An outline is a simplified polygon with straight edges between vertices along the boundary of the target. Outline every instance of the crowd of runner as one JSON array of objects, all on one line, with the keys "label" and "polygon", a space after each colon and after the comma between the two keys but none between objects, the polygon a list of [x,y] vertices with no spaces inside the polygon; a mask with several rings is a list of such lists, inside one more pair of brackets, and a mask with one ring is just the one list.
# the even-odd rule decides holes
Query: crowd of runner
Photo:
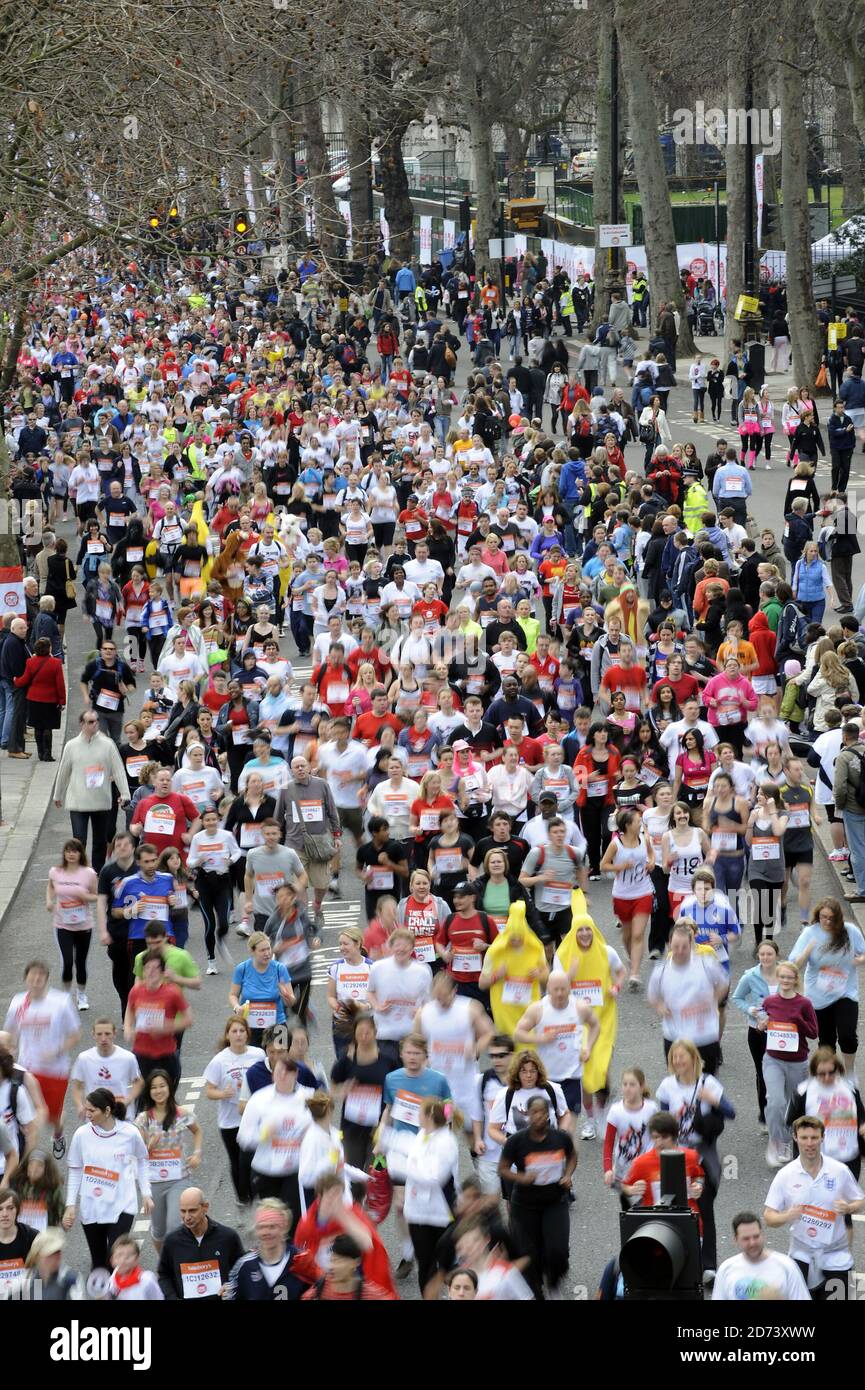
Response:
[{"label": "crowd of runner", "polygon": [[[865,1118],[856,1075],[858,984],[865,940],[838,896],[812,901],[814,839],[827,825],[835,862],[865,902],[865,781],[860,774],[865,645],[849,587],[856,532],[843,491],[818,492],[811,445],[817,406],[803,390],[783,408],[790,482],[779,526],[757,531],[748,510],[757,441],[771,459],[772,414],[727,364],[735,424],[705,458],[670,437],[666,354],[627,355],[632,310],[618,295],[573,370],[556,326],[570,327],[573,289],[527,257],[514,305],[461,270],[388,268],[367,293],[346,290],[307,254],[274,285],[218,267],[147,278],[137,270],[49,282],[23,350],[6,420],[15,495],[24,507],[27,618],[4,619],[0,642],[0,747],[22,758],[29,725],[41,759],[58,761],[55,798],[72,822],[45,891],[61,961],[30,960],[0,1036],[0,1288],[4,1295],[136,1299],[393,1299],[412,1276],[424,1298],[545,1299],[566,1293],[572,1192],[581,1142],[603,1146],[602,1180],[626,1208],[657,1200],[661,1151],[683,1148],[706,1285],[722,1298],[845,1297]],[[714,1207],[725,1123],[767,1134],[765,1225],[788,1228],[789,1257],[765,1247],[759,1214],[740,1212],[733,1229],[739,1254],[718,1268]],[[348,870],[363,881],[364,925],[341,929],[327,984],[334,1062],[324,1067],[308,1034],[314,958]],[[213,1175],[197,1188],[204,1128],[216,1126],[250,1245],[207,1214]],[[197,1118],[176,1100],[188,1028],[222,1034],[205,1074],[206,1114]],[[730,1007],[746,1014],[755,1091],[733,1103],[723,1087],[723,1031]],[[662,1019],[663,1054],[613,1057],[620,1006]],[[105,951],[119,1007],[89,1024],[88,974]],[[51,742],[70,680],[78,678],[85,708],[62,750]],[[93,628],[93,651],[82,659],[68,648],[67,614],[79,605]],[[93,1272],[64,1264],[64,1235],[81,1223]],[[619,939],[606,942],[591,910],[610,886]],[[378,1228],[393,1208],[398,1232],[394,1269]],[[158,1268],[131,1231],[140,1210],[147,1216]],[[731,992],[731,952],[754,954]],[[459,352],[473,359],[466,388],[453,386]],[[598,1296],[622,1297],[612,1259]],[[698,416],[707,369],[690,372]],[[836,405],[833,449],[850,422]]]}]

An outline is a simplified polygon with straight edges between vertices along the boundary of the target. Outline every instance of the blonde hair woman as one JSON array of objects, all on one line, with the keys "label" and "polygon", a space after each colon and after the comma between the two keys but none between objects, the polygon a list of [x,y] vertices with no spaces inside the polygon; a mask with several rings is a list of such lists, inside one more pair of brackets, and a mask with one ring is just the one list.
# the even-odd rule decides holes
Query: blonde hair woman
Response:
[{"label": "blonde hair woman", "polygon": [[355,682],[351,689],[348,702],[352,714],[356,717],[370,711],[372,707],[372,690],[379,685],[374,666],[368,662],[363,662],[359,665]]},{"label": "blonde hair woman", "polygon": [[851,674],[835,651],[825,652],[820,661],[818,673],[807,686],[807,693],[815,697],[814,728],[821,733],[827,731],[826,712],[831,708],[836,707],[838,696],[846,695],[853,699],[856,694],[856,686]]},{"label": "blonde hair woman", "polygon": [[[834,605],[837,601],[828,567],[821,559],[817,542],[812,540],[805,544],[801,557],[795,566],[791,581],[794,597],[809,623],[822,623],[827,599]],[[800,464],[798,468],[807,467]]]}]

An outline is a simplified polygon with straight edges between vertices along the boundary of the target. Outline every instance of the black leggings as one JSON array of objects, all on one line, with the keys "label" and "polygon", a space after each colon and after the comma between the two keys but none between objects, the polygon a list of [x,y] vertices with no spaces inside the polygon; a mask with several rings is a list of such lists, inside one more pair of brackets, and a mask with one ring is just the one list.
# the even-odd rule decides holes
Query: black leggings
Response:
[{"label": "black leggings", "polygon": [[165,634],[156,634],[148,638],[147,643],[152,666],[156,669],[163,648],[165,643]]},{"label": "black leggings", "polygon": [[408,1228],[417,1263],[418,1285],[422,1296],[426,1286],[435,1273],[437,1268],[436,1251],[438,1244],[447,1228],[435,1226],[409,1223]]},{"label": "black leggings", "polygon": [[[372,1158],[373,1140],[376,1130],[371,1128],[343,1121],[343,1144],[346,1164],[365,1172]],[[362,1202],[365,1192],[365,1183],[352,1183],[352,1193],[356,1202]]]},{"label": "black leggings", "polygon": [[62,959],[62,984],[70,984],[73,977],[73,958],[76,982],[82,989],[87,984],[87,971],[86,964],[91,942],[92,929],[74,930],[58,927],[55,932]]},{"label": "black leggings", "polygon": [[599,873],[602,854],[609,835],[607,825],[610,809],[601,797],[594,799],[588,799],[586,803],[580,810],[580,820],[583,833],[587,841],[590,869],[590,873]]},{"label": "black leggings", "polygon": [[237,1141],[238,1129],[220,1129],[220,1136],[228,1156],[231,1178],[238,1201],[248,1204],[251,1200],[250,1177],[250,1164],[243,1162],[244,1153],[239,1147]]},{"label": "black leggings", "polygon": [[215,874],[200,871],[195,882],[199,893],[199,907],[205,926],[205,944],[208,960],[213,960],[217,937],[221,942],[228,932],[230,917],[233,901],[231,874]]},{"label": "black leggings", "polygon": [[537,1209],[511,1202],[510,1211],[511,1232],[520,1254],[530,1258],[531,1264],[524,1274],[537,1299],[543,1299],[543,1279],[551,1286],[557,1286],[568,1271],[570,1224],[567,1200]]},{"label": "black leggings", "polygon": [[143,629],[139,628],[129,628],[128,625],[126,630],[130,643],[130,656],[134,656],[134,645],[137,641],[138,653],[138,659],[143,660],[147,652],[147,636]]},{"label": "black leggings", "polygon": [[301,1218],[299,1186],[297,1173],[281,1176],[262,1175],[251,1168],[252,1192],[257,1200],[267,1197],[277,1197],[291,1209],[293,1216],[292,1229],[294,1229]]},{"label": "black leggings", "polygon": [[768,939],[773,938],[777,902],[783,884],[771,883],[750,877],[749,884],[754,912],[754,924],[755,945],[759,946],[765,933]]},{"label": "black leggings", "polygon": [[766,1088],[762,1068],[762,1063],[766,1048],[767,1037],[766,1032],[755,1027],[749,1026],[747,1032],[749,1048],[755,1067],[759,1114],[759,1119],[761,1123],[765,1121],[766,1095]]},{"label": "black leggings", "polygon": [[820,1046],[830,1047],[834,1051],[837,1047],[843,1054],[854,1055],[859,1045],[856,1032],[858,1019],[858,1002],[845,997],[824,1008],[815,1010],[818,1024],[818,1041]]},{"label": "black leggings", "polygon": [[97,1223],[83,1224],[83,1230],[90,1254],[92,1269],[110,1269],[110,1262],[109,1258],[112,1245],[119,1236],[127,1234],[131,1230],[135,1217],[130,1213],[122,1213],[114,1223]]},{"label": "black leggings", "polygon": [[655,901],[652,913],[648,944],[649,951],[664,952],[671,928],[671,916],[668,893],[668,877],[657,864],[650,875],[655,889]]},{"label": "black leggings", "polygon": [[106,950],[112,966],[112,982],[121,1004],[121,1013],[125,1017],[129,993],[132,987],[133,981],[129,958],[127,941],[125,937],[121,940],[113,940]]}]

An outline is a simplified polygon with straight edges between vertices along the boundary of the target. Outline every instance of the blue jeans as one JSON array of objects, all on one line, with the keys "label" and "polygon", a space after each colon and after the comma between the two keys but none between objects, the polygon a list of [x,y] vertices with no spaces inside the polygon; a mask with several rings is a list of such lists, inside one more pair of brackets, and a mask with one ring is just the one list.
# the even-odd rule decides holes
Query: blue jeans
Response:
[{"label": "blue jeans", "polygon": [[13,712],[14,689],[8,681],[0,680],[0,747],[7,748],[11,731]]},{"label": "blue jeans", "polygon": [[850,858],[856,881],[857,891],[860,895],[865,893],[865,815],[853,813],[845,809],[842,813],[842,819],[847,840],[850,851]]},{"label": "blue jeans", "polygon": [[825,609],[825,598],[814,601],[804,601],[797,598],[797,603],[803,612],[808,623],[822,623],[823,616]]},{"label": "blue jeans", "polygon": [[393,365],[393,355],[389,354],[383,354],[381,358],[381,378],[383,386],[387,384]]},{"label": "blue jeans", "polygon": [[444,415],[434,415],[434,425],[435,433],[437,438],[443,446],[446,444],[447,434],[449,430],[452,417]]}]

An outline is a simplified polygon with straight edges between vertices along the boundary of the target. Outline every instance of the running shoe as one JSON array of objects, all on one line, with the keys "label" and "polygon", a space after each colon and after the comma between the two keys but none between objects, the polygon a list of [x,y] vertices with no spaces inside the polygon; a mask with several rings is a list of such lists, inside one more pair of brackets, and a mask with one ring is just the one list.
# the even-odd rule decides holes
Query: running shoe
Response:
[{"label": "running shoe", "polygon": [[219,971],[214,960],[209,960],[207,964],[206,975],[211,976],[218,976]]},{"label": "running shoe", "polygon": [[593,1140],[597,1138],[597,1131],[594,1123],[592,1119],[587,1118],[582,1125],[581,1136],[583,1140]]},{"label": "running shoe", "polygon": [[77,1006],[80,1011],[87,1011],[89,1008],[89,1002],[85,991],[79,988],[77,999]]},{"label": "running shoe", "polygon": [[60,1161],[63,1159],[66,1153],[66,1142],[64,1136],[62,1135],[55,1135],[53,1141],[52,1149],[55,1160]]}]

